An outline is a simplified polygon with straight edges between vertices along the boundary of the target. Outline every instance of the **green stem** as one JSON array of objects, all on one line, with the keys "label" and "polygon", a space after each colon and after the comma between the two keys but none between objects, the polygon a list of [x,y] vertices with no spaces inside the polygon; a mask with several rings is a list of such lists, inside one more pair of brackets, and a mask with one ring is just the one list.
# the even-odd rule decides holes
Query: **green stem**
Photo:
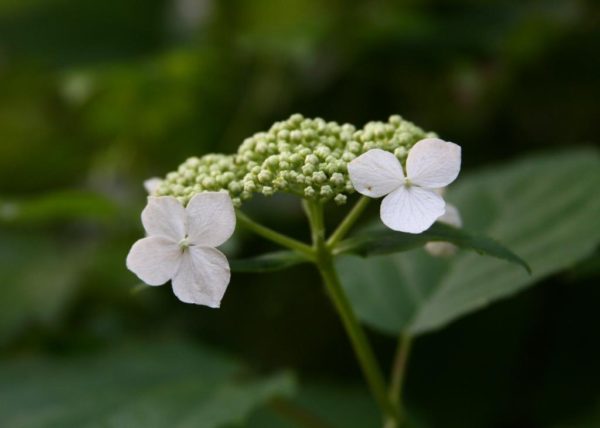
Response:
[{"label": "green stem", "polygon": [[342,239],[343,239],[360,216],[368,204],[370,200],[368,197],[362,196],[357,202],[352,209],[345,218],[340,224],[327,241],[327,247],[332,248]]},{"label": "green stem", "polygon": [[236,215],[238,223],[259,235],[280,245],[298,252],[306,256],[312,260],[315,254],[312,247],[299,241],[289,237],[257,223],[241,212],[242,211],[237,210]]},{"label": "green stem", "polygon": [[398,421],[388,420],[386,423],[385,428],[397,428],[404,422],[405,414],[404,409],[402,389],[405,377],[406,369],[412,346],[412,337],[406,333],[401,333],[398,340],[398,343],[392,367],[390,379],[389,394],[390,401],[396,406],[398,407],[400,416]]},{"label": "green stem", "polygon": [[361,368],[373,395],[383,414],[392,420],[397,420],[398,416],[397,408],[390,401],[387,394],[384,378],[365,333],[360,325],[342,288],[333,263],[333,257],[330,250],[327,246],[324,239],[325,233],[322,205],[314,201],[306,201],[305,206],[310,223],[313,240],[314,250],[316,254],[316,263],[330,297],[342,321],[344,327],[349,337]]}]

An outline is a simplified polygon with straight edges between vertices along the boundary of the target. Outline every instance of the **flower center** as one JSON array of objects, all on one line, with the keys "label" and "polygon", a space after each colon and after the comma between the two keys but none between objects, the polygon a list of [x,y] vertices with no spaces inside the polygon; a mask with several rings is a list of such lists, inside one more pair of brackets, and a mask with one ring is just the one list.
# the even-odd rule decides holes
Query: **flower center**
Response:
[{"label": "flower center", "polygon": [[409,178],[405,178],[404,181],[404,185],[405,187],[410,188],[413,184]]},{"label": "flower center", "polygon": [[178,244],[183,252],[185,250],[192,245],[189,240],[189,237],[187,236],[181,240]]}]

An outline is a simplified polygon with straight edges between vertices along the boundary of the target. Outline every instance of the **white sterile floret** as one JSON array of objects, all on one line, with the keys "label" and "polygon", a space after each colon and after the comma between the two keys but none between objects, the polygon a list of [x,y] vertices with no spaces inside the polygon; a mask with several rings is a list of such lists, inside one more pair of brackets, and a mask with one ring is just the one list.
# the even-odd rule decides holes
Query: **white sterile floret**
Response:
[{"label": "white sterile floret", "polygon": [[236,220],[232,200],[226,192],[203,192],[194,196],[185,208],[176,198],[168,196],[152,197],[148,198],[148,204],[142,213],[142,222],[147,234],[145,238],[139,240],[132,246],[126,261],[127,267],[148,285],[157,286],[171,280],[174,293],[181,301],[218,308],[230,279],[230,271],[227,259],[216,247],[227,241],[234,231]]},{"label": "white sterile floret", "polygon": [[418,142],[410,149],[406,162],[406,177],[401,163],[393,153],[379,149],[371,149],[348,164],[349,177],[355,189],[363,195],[375,198],[385,196],[381,204],[380,215],[383,223],[393,230],[410,233],[421,233],[430,227],[445,212],[446,203],[435,190],[446,186],[455,180],[460,170],[461,160],[461,149],[458,145],[435,138],[426,138]]}]

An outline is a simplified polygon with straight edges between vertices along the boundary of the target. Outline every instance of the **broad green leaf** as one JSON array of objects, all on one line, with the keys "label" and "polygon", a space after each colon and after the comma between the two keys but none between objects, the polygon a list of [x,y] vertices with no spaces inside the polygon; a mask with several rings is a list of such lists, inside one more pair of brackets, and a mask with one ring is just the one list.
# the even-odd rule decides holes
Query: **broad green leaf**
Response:
[{"label": "broad green leaf", "polygon": [[245,428],[295,428],[301,426],[320,428],[355,428],[376,427],[380,425],[380,415],[374,402],[365,388],[352,385],[337,385],[329,383],[312,383],[300,386],[295,398],[284,400],[278,400],[267,408],[260,408],[249,420]]},{"label": "broad green leaf", "polygon": [[109,218],[117,212],[115,204],[100,194],[80,191],[60,191],[37,197],[19,200],[4,200],[0,198],[0,223],[44,223],[62,220],[95,219],[100,220]]},{"label": "broad green leaf", "polygon": [[233,260],[230,261],[231,270],[237,272],[266,272],[282,270],[308,261],[305,257],[298,253],[293,251],[277,251],[250,258]]},{"label": "broad green leaf", "polygon": [[46,360],[30,360],[4,361],[0,363],[0,426],[9,428],[76,427],[161,427],[198,427],[213,428],[241,424],[252,410],[274,397],[290,395],[293,391],[293,379],[287,374],[276,375],[263,379],[244,378],[240,366],[224,355],[205,349],[182,345],[131,346],[131,347],[84,358],[66,358]]},{"label": "broad green leaf", "polygon": [[83,245],[67,246],[40,234],[16,233],[2,230],[2,239],[0,239],[0,283],[2,295],[0,302],[0,346],[12,338],[33,322],[42,323],[50,327],[63,309],[77,288],[81,274],[88,265],[91,250]]},{"label": "broad green leaf", "polygon": [[497,238],[528,262],[534,272],[529,276],[521,267],[463,251],[449,259],[436,259],[422,250],[365,259],[354,256],[341,257],[338,266],[343,284],[357,313],[363,321],[382,331],[395,335],[404,330],[416,335],[440,328],[460,317],[484,307],[496,300],[510,296],[534,284],[544,278],[568,268],[589,256],[600,242],[600,228],[598,222],[600,215],[600,159],[597,149],[580,149],[575,151],[533,156],[499,167],[494,167],[463,177],[450,191],[448,197],[461,211],[466,229]]},{"label": "broad green leaf", "polygon": [[530,268],[526,262],[507,248],[496,241],[485,236],[470,233],[464,229],[460,229],[440,223],[435,223],[431,228],[420,234],[412,234],[379,229],[346,240],[340,243],[337,249],[337,253],[344,254],[344,253],[357,254],[365,257],[370,256],[394,253],[419,247],[433,241],[450,242],[462,248],[474,250],[479,253],[503,259],[520,265],[530,273]]}]

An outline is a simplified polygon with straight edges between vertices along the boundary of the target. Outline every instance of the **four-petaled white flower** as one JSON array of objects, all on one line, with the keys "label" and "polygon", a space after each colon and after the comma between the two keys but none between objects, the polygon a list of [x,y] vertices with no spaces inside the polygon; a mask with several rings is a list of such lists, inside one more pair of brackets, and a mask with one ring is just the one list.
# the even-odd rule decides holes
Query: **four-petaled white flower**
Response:
[{"label": "four-petaled white flower", "polygon": [[230,272],[228,260],[216,247],[224,243],[234,232],[236,220],[231,198],[225,192],[204,192],[194,196],[185,208],[176,198],[166,196],[149,198],[148,204],[142,213],[142,222],[148,236],[135,242],[127,257],[127,267],[146,283],[154,286],[161,285],[171,280],[174,293],[181,301],[218,308],[230,279]]},{"label": "four-petaled white flower", "polygon": [[427,138],[416,143],[409,152],[406,163],[406,177],[400,162],[392,153],[379,149],[372,149],[353,160],[347,165],[350,179],[355,189],[363,195],[376,198],[384,196],[380,209],[381,220],[385,225],[394,230],[410,233],[420,233],[426,230],[441,216],[445,213],[445,201],[435,190],[446,186],[456,179],[460,170],[461,160],[461,149],[458,145],[435,138]]}]

